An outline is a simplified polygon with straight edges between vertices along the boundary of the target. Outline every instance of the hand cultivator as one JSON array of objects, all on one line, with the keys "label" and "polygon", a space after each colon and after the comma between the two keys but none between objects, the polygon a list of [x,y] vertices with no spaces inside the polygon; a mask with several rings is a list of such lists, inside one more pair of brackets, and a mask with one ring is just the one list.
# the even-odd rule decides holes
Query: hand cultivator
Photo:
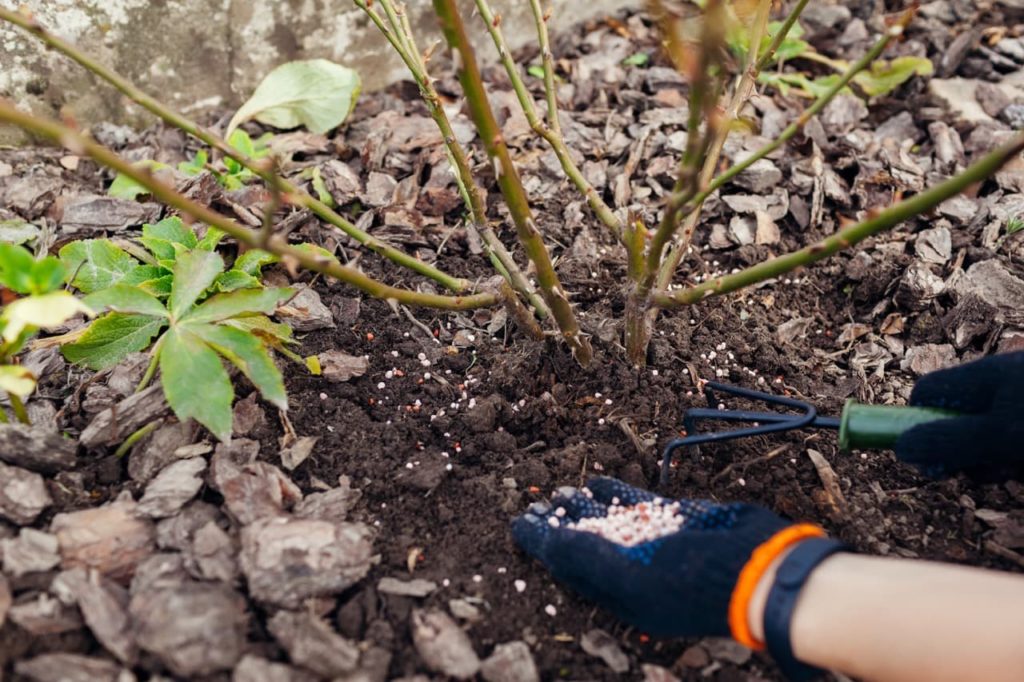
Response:
[{"label": "hand cultivator", "polygon": [[[929,407],[870,405],[859,403],[852,399],[847,401],[839,417],[820,416],[814,406],[804,401],[713,381],[703,381],[702,386],[709,408],[690,408],[684,413],[683,424],[685,436],[672,440],[665,448],[662,459],[661,482],[667,483],[673,453],[678,449],[766,434],[809,428],[837,430],[840,450],[891,448],[905,431],[917,425],[957,415],[954,411]],[[796,413],[720,409],[716,391],[722,393],[797,411]],[[744,428],[700,434],[696,433],[697,421],[712,420],[753,424]]]}]

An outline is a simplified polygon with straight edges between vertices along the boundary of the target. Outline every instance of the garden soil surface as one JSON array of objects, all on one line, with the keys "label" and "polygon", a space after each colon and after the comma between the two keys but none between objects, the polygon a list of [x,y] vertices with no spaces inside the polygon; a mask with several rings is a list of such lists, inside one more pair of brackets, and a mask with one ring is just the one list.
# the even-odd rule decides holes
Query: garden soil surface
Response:
[{"label": "garden soil surface", "polygon": [[[410,632],[415,608],[452,612],[482,660],[503,642],[525,641],[543,679],[780,680],[769,658],[720,639],[657,639],[629,627],[564,588],[516,547],[509,532],[510,519],[561,486],[581,486],[593,475],[615,476],[637,486],[655,488],[664,445],[681,433],[684,410],[705,404],[697,381],[712,379],[806,400],[828,415],[838,415],[846,399],[902,404],[920,373],[1024,345],[1018,332],[1022,268],[1024,241],[1003,233],[1004,220],[1022,206],[1020,171],[986,183],[954,207],[910,222],[845,254],[748,291],[661,315],[645,369],[625,363],[617,327],[622,314],[624,272],[619,252],[532,138],[516,146],[542,227],[558,245],[558,272],[596,348],[594,366],[581,369],[557,341],[531,341],[499,310],[455,315],[394,307],[319,278],[312,283],[334,326],[299,334],[303,356],[335,351],[369,359],[365,375],[334,383],[284,364],[293,432],[318,439],[308,457],[287,474],[306,495],[335,487],[343,475],[362,496],[348,517],[369,525],[378,562],[356,585],[305,604],[343,637],[385,650],[391,658],[346,679],[445,678],[426,663]],[[977,482],[962,475],[931,481],[886,451],[840,453],[833,432],[798,431],[679,451],[663,494],[760,504],[790,518],[814,521],[861,552],[1024,572],[1024,485],[1019,481]],[[840,224],[961,167],[1014,125],[1011,99],[979,120],[966,121],[920,77],[865,109],[851,96],[827,111],[824,121],[771,160],[778,173],[726,190],[727,200],[712,202],[678,282],[731,270],[826,236]],[[426,117],[411,88],[400,86],[364,97],[349,124],[332,139],[296,138],[297,170],[321,166],[336,200],[347,210],[369,208],[362,223],[464,278],[487,278],[486,263],[459,225],[452,185],[430,174],[439,152],[402,129],[402,116]],[[589,173],[616,199],[615,181],[640,138],[646,138],[622,206],[646,206],[651,216],[669,183],[679,125],[669,120],[684,100],[645,17],[635,15],[590,24],[556,40],[562,73],[593,79],[566,92]],[[996,84],[1019,69],[1016,52],[991,41],[985,27],[1010,27],[1003,41],[1018,41],[1024,15],[972,9],[973,3],[931,2],[896,51],[931,56],[939,78]],[[11,215],[62,226],[62,207],[80,193],[100,192],[109,180],[85,159],[69,170],[63,151],[0,150],[0,197],[23,177],[54,177],[60,184],[47,206],[22,210],[8,197],[4,210]],[[56,513],[100,506],[127,490],[139,499],[146,483],[129,476],[129,461],[102,449],[80,452],[75,476],[48,482],[56,501],[32,526],[45,531]],[[0,662],[13,680],[30,678],[19,664],[49,651],[114,660],[82,624],[58,635],[31,635],[9,618],[0,631]],[[814,11],[807,23],[810,43],[837,58],[863,53],[878,25],[864,2]],[[302,679],[304,672],[266,625],[278,608],[251,598],[241,580],[233,588],[247,600],[246,652],[283,664],[281,676],[234,679]],[[95,416],[81,403],[89,373],[63,366],[41,388],[67,434],[78,434]],[[335,250],[370,273],[411,287],[419,281],[358,251],[313,220],[302,218],[293,234]],[[270,406],[248,401],[241,438],[258,441],[260,460],[279,466],[284,423]],[[122,140],[120,149],[133,158],[185,159],[184,140],[174,132],[158,129]],[[767,128],[804,107],[799,97],[764,97],[751,112]],[[16,604],[50,591],[55,569],[10,579]],[[381,578],[427,579],[437,586],[424,597],[378,591]],[[175,675],[163,657],[150,652],[131,666],[138,678]],[[734,210],[746,196],[779,232],[754,240],[757,213]],[[239,196],[207,198],[221,210],[242,212],[259,201]],[[412,201],[377,176],[418,177]],[[351,196],[329,168],[336,157],[353,170]],[[622,58],[642,52],[653,56],[648,67],[622,67]],[[952,44],[973,30],[957,63],[947,63]],[[210,485],[198,497],[218,508],[225,500]],[[381,133],[391,124],[408,136],[398,144]],[[218,523],[234,539],[238,524],[221,513]],[[442,89],[455,93],[450,73],[439,63]],[[594,656],[594,629],[611,636]],[[277,267],[270,277],[309,283]],[[896,143],[878,138],[878,129],[898,131]],[[955,139],[953,158],[943,157],[942,142]],[[604,142],[616,148],[606,156],[592,151]],[[0,537],[15,537],[18,529],[7,523]],[[489,68],[498,91],[506,81]],[[729,408],[750,404],[723,398]],[[207,676],[227,680],[230,669]],[[240,382],[240,399],[253,389]]]}]

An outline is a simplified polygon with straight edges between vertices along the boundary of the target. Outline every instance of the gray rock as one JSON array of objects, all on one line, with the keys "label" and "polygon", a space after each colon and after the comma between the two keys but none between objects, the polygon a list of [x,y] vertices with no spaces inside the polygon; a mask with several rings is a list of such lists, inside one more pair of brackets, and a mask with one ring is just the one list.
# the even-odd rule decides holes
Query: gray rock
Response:
[{"label": "gray rock", "polygon": [[1015,103],[1011,103],[1000,112],[1000,119],[1009,125],[1015,130],[1019,130],[1024,129],[1024,104]]},{"label": "gray rock", "polygon": [[478,622],[482,619],[483,615],[478,607],[473,604],[469,599],[451,599],[448,603],[449,610],[453,616],[463,621],[470,623]]},{"label": "gray rock", "polygon": [[460,680],[472,678],[481,669],[481,663],[468,637],[448,615],[440,611],[415,609],[411,614],[413,640],[418,653],[428,667],[432,670]]},{"label": "gray rock", "polygon": [[937,297],[945,291],[945,283],[922,263],[914,263],[905,271],[898,284],[894,299],[897,304],[909,310],[924,310]]},{"label": "gray rock", "polygon": [[810,25],[822,29],[833,28],[844,25],[850,21],[852,15],[849,9],[843,5],[835,5],[819,3],[812,3],[807,6],[800,18]]},{"label": "gray rock", "polygon": [[100,643],[123,663],[130,666],[135,663],[137,652],[133,626],[128,611],[129,596],[124,588],[94,572],[88,572],[82,568],[61,572],[54,581],[52,590],[63,602],[77,604],[86,624]]},{"label": "gray rock", "polygon": [[72,468],[75,463],[75,443],[55,430],[21,424],[0,424],[0,461],[42,473],[53,473]]},{"label": "gray rock", "polygon": [[332,329],[336,326],[331,312],[322,302],[318,293],[309,287],[304,287],[293,298],[286,302],[277,309],[276,313],[279,318],[290,325],[295,331],[306,332],[322,329]]},{"label": "gray rock", "polygon": [[394,194],[398,184],[396,180],[391,176],[387,174],[374,171],[370,173],[367,183],[366,190],[362,197],[365,202],[372,207],[379,208],[391,204],[394,198]]},{"label": "gray rock", "polygon": [[372,564],[372,549],[367,528],[361,524],[331,522],[318,520],[281,517],[265,517],[242,529],[241,540],[240,566],[246,577],[251,596],[258,601],[296,609],[306,598],[337,594],[364,577]]},{"label": "gray rock", "polygon": [[327,491],[309,494],[295,506],[294,513],[297,517],[317,519],[333,522],[338,522],[346,520],[349,512],[358,502],[361,497],[361,491],[350,488],[350,479],[346,476],[341,476],[337,487]]},{"label": "gray rock", "polygon": [[961,194],[947,200],[938,206],[939,213],[953,219],[960,224],[966,224],[978,213],[978,204],[976,200],[973,200]]},{"label": "gray rock", "polygon": [[486,682],[539,682],[540,677],[528,645],[521,641],[514,641],[497,645],[491,655],[481,665],[480,673]]},{"label": "gray rock", "polygon": [[165,399],[161,386],[154,385],[142,391],[134,394],[113,406],[98,413],[83,431],[79,439],[81,444],[87,448],[110,447],[121,443],[126,438],[143,426],[170,414],[170,408]]},{"label": "gray rock", "polygon": [[642,682],[679,682],[679,678],[666,668],[652,664],[644,663],[641,667],[644,676]]},{"label": "gray rock", "polygon": [[239,661],[232,674],[231,682],[314,682],[316,678],[309,674],[282,663],[275,663],[251,654],[247,654]]},{"label": "gray rock", "polygon": [[179,459],[178,450],[193,443],[198,431],[196,423],[191,420],[185,423],[175,423],[164,425],[135,445],[128,459],[128,474],[135,481],[146,483],[171,463]]},{"label": "gray rock", "polygon": [[331,678],[350,672],[355,669],[359,661],[359,650],[356,645],[333,631],[322,618],[308,612],[297,613],[286,611],[279,611],[268,621],[268,628],[274,637],[288,653],[292,662],[309,670],[320,676]]},{"label": "gray rock", "polygon": [[8,610],[9,620],[31,635],[39,636],[59,634],[79,630],[84,626],[77,608],[66,604],[46,593],[41,593],[30,599],[21,599]]},{"label": "gray rock", "polygon": [[135,201],[105,196],[84,195],[73,199],[65,206],[61,228],[66,232],[88,231],[93,232],[120,231],[132,226],[156,222],[159,218],[162,208],[158,203],[140,203]]},{"label": "gray rock", "polygon": [[920,232],[915,241],[915,250],[919,258],[927,263],[943,265],[950,259],[952,252],[952,242],[950,229],[943,227],[935,227]]},{"label": "gray rock", "polygon": [[42,476],[24,469],[0,463],[0,515],[19,525],[32,524],[41,512],[53,503]]},{"label": "gray rock", "polygon": [[0,553],[3,557],[3,571],[14,578],[30,573],[50,570],[60,564],[60,556],[58,552],[58,541],[56,536],[31,528],[22,528],[16,538],[7,538],[0,541]]},{"label": "gray rock", "polygon": [[318,355],[323,378],[335,383],[348,381],[353,378],[362,377],[366,372],[370,363],[367,356],[353,356],[337,350],[328,350]]},{"label": "gray rock", "polygon": [[133,581],[129,610],[139,646],[157,657],[175,674],[187,679],[233,669],[244,651],[247,624],[246,603],[243,597],[226,585],[218,583],[203,583],[190,580],[176,581],[164,586],[158,581]]},{"label": "gray rock", "polygon": [[200,457],[175,461],[161,471],[148,485],[142,498],[137,507],[137,513],[153,518],[164,518],[178,513],[198,492],[204,483],[202,476],[206,469],[206,461]]},{"label": "gray rock", "polygon": [[223,495],[226,511],[241,524],[246,526],[264,517],[279,516],[303,499],[301,491],[277,466],[264,462],[254,462],[240,466],[232,460],[226,451],[218,449],[211,460],[210,473],[210,484]]},{"label": "gray rock", "polygon": [[748,648],[731,639],[723,638],[710,638],[702,641],[703,645],[713,659],[726,661],[735,665],[743,665],[749,661],[753,652]]},{"label": "gray rock", "polygon": [[121,666],[111,660],[69,653],[47,653],[29,659],[16,662],[13,669],[17,675],[36,682],[124,682]]},{"label": "gray rock", "polygon": [[598,629],[591,629],[582,636],[580,641],[582,649],[588,654],[601,659],[616,673],[621,674],[627,672],[630,667],[629,660],[615,639],[605,631]]},{"label": "gray rock", "polygon": [[928,126],[929,135],[933,143],[935,152],[935,158],[942,166],[950,168],[965,162],[965,153],[962,140],[958,132],[943,121],[933,121]]},{"label": "gray rock", "polygon": [[388,594],[421,598],[427,596],[438,588],[435,582],[423,579],[415,579],[408,581],[403,581],[389,576],[380,579],[377,586],[377,591],[384,594]]},{"label": "gray rock", "polygon": [[901,363],[901,369],[905,371],[909,370],[917,376],[922,376],[934,371],[955,365],[958,361],[954,347],[949,344],[924,344],[919,346],[915,346],[907,349],[904,358]]},{"label": "gray rock", "polygon": [[928,90],[934,100],[952,114],[955,119],[962,122],[975,124],[993,121],[992,117],[987,114],[978,102],[975,96],[977,81],[956,77],[947,79],[933,78],[928,82]]},{"label": "gray rock", "polygon": [[1004,265],[994,258],[973,264],[964,274],[953,281],[952,288],[958,297],[973,295],[997,309],[999,321],[1021,320],[1021,301],[1024,301],[1024,280],[1009,272]]},{"label": "gray rock", "polygon": [[839,136],[848,133],[858,126],[860,122],[867,118],[869,112],[865,103],[858,97],[851,95],[845,95],[839,94],[825,107],[820,116],[820,122],[828,134],[833,137]]},{"label": "gray rock", "polygon": [[755,240],[756,220],[750,216],[734,215],[730,221],[728,232],[729,239],[736,244],[743,245],[753,244]]},{"label": "gray rock", "polygon": [[136,504],[127,492],[121,497],[101,507],[74,512],[59,514],[52,521],[51,528],[59,543],[62,566],[66,569],[78,567],[93,568],[106,576],[119,581],[129,578],[134,572],[137,565],[152,554],[154,550],[155,530],[150,520],[136,516]]},{"label": "gray rock", "polygon": [[767,193],[782,181],[782,173],[774,163],[767,159],[760,159],[733,179],[732,184],[754,193]]}]

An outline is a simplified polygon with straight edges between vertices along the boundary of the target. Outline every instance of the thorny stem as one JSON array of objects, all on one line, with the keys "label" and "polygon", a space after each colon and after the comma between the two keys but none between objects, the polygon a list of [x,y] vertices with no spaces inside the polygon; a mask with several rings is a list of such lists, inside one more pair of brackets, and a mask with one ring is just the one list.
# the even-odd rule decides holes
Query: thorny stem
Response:
[{"label": "thorny stem", "polygon": [[[190,200],[169,186],[154,178],[148,170],[139,168],[102,146],[61,124],[41,117],[35,117],[17,109],[10,103],[0,97],[0,121],[11,123],[37,135],[51,140],[123,174],[146,188],[154,198],[185,213],[198,221],[217,228],[250,247],[260,247],[259,233]],[[333,258],[327,258],[290,245],[278,236],[273,236],[264,249],[306,269],[321,273],[353,286],[375,298],[393,299],[401,303],[448,310],[462,310],[494,306],[501,302],[496,293],[482,293],[460,296],[447,296],[398,288],[380,282],[351,267],[343,265]]]},{"label": "thorny stem", "polygon": [[550,43],[547,28],[547,22],[550,16],[550,10],[544,11],[539,0],[530,0],[531,9],[534,17],[538,40],[538,45],[541,51],[544,77],[544,82],[546,97],[548,126],[555,135],[561,137],[561,130],[559,118],[553,54],[550,48]]},{"label": "thorny stem", "polygon": [[533,98],[523,81],[519,68],[512,56],[500,28],[500,16],[496,16],[486,0],[476,0],[476,5],[495,46],[525,116],[532,130],[546,141],[555,153],[567,177],[584,197],[596,216],[619,241],[623,240],[623,224],[572,160],[570,152],[562,136],[559,121],[552,59],[548,42],[544,14],[537,0],[531,0],[538,28],[538,37],[542,44],[542,51],[547,55],[544,59],[545,83],[548,111],[546,123],[538,116]]},{"label": "thorny stem", "polygon": [[957,175],[912,197],[881,211],[854,225],[844,228],[817,243],[795,252],[760,263],[737,273],[717,278],[698,285],[671,293],[661,290],[655,294],[655,305],[668,308],[695,303],[707,298],[732,292],[818,261],[856,244],[871,236],[888,229],[912,217],[929,211],[943,202],[989,177],[1024,150],[1024,133],[1020,133],[1014,140],[990,153]]},{"label": "thorny stem", "polygon": [[[228,145],[226,141],[150,96],[124,78],[50,32],[31,17],[16,11],[0,7],[0,19],[20,27],[106,81],[125,95],[167,123],[198,139],[257,174],[266,182],[271,183],[274,179],[257,161]],[[471,288],[469,280],[454,277],[390,245],[360,229],[303,189],[281,178],[280,187],[293,205],[310,211],[328,223],[336,227],[358,243],[400,265],[435,281],[449,290],[460,292]]]},{"label": "thorny stem", "polygon": [[118,447],[113,454],[115,458],[120,458],[126,455],[136,443],[157,429],[163,424],[163,420],[159,419],[148,423],[138,429],[127,437]]},{"label": "thorny stem", "polygon": [[707,184],[705,189],[689,200],[683,238],[670,252],[663,265],[658,282],[658,288],[667,288],[689,243],[698,220],[700,208],[708,197],[759,160],[768,156],[795,136],[800,129],[830,103],[853,79],[856,75],[871,65],[884,51],[890,42],[901,35],[913,16],[913,10],[909,10],[875,42],[871,49],[847,69],[835,84],[823,93],[792,123],[777,138],[740,162],[732,166]]},{"label": "thorny stem", "polygon": [[13,393],[9,393],[8,396],[12,409],[18,421],[29,426],[31,423],[25,404],[20,397]]},{"label": "thorny stem", "polygon": [[592,350],[588,341],[581,333],[577,320],[552,264],[548,251],[533,219],[526,194],[489,103],[472,46],[468,38],[455,0],[432,0],[447,42],[461,57],[458,73],[471,116],[489,157],[495,165],[498,183],[516,228],[521,243],[535,269],[539,288],[552,313],[562,335],[578,362],[586,368],[592,359]]},{"label": "thorny stem", "polygon": [[472,217],[471,229],[477,230],[487,250],[492,263],[502,276],[532,304],[541,319],[550,315],[550,310],[488,223],[484,194],[475,181],[466,151],[458,141],[433,82],[427,70],[426,63],[416,45],[414,35],[408,27],[407,16],[403,9],[394,7],[392,0],[378,0],[388,18],[388,26],[366,0],[354,0],[355,4],[364,11],[395,50],[406,65],[418,86],[430,114],[441,132],[450,164],[454,170],[461,194]]},{"label": "thorny stem", "polygon": [[810,0],[799,0],[774,36],[766,51],[758,60],[755,70],[759,73],[766,67],[807,5]]}]

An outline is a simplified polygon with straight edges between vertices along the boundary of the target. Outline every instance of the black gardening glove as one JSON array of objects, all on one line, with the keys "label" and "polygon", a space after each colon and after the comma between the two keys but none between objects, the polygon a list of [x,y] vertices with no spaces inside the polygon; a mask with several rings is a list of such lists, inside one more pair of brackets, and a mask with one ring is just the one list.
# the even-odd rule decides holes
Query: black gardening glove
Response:
[{"label": "black gardening glove", "polygon": [[544,564],[558,580],[646,633],[665,636],[736,636],[735,627],[730,627],[729,609],[740,574],[751,559],[755,549],[784,532],[782,540],[821,536],[820,528],[805,525],[797,526],[760,507],[738,503],[725,505],[703,500],[679,500],[680,514],[684,520],[682,528],[670,535],[635,546],[617,544],[595,533],[566,528],[584,517],[605,517],[611,504],[631,506],[641,502],[663,501],[653,493],[637,489],[611,478],[594,478],[582,492],[572,488],[562,489],[550,504],[536,503],[513,523],[513,534],[520,547]]},{"label": "black gardening glove", "polygon": [[987,477],[1012,474],[1024,468],[1024,351],[991,356],[956,367],[941,370],[925,375],[916,383],[910,398],[910,405],[941,408],[960,412],[964,415],[915,426],[902,434],[894,449],[899,459],[914,465],[930,476],[942,476],[962,470]]}]

